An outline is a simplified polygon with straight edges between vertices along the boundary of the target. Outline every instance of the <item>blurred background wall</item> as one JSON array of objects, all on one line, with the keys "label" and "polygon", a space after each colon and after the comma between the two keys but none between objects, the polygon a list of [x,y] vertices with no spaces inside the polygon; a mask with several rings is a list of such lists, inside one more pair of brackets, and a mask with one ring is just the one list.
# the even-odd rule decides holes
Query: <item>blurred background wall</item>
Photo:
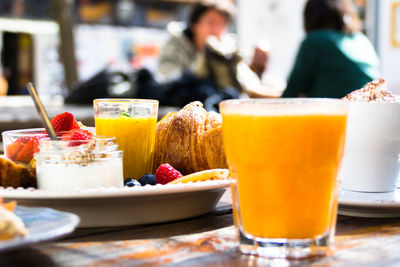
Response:
[{"label": "blurred background wall", "polygon": [[305,0],[238,0],[238,7],[237,30],[239,36],[240,44],[246,55],[250,54],[256,44],[263,41],[269,43],[265,45],[270,45],[270,60],[268,68],[268,78],[285,80],[289,73],[300,42],[304,35],[303,28],[302,12]]},{"label": "blurred background wall", "polygon": [[[41,94],[57,95],[66,93],[65,70],[61,55],[60,28],[54,6],[55,2],[64,2],[71,10],[71,25],[66,25],[73,28],[73,38],[78,80],[84,81],[102,69],[111,65],[122,70],[132,70],[144,67],[154,71],[157,65],[160,48],[169,35],[165,29],[170,20],[185,22],[194,0],[41,0],[39,6],[36,0],[0,0],[0,42],[1,58],[0,71],[7,81],[9,94],[26,94],[23,88],[26,81],[33,80]],[[250,58],[254,46],[262,42],[265,47],[270,47],[270,60],[267,75],[263,78],[281,81],[285,81],[289,73],[300,42],[304,35],[302,17],[304,0],[237,0],[238,10],[233,29],[238,35],[241,48],[246,58]],[[391,89],[400,94],[400,75],[396,74],[400,63],[400,0],[355,0],[359,7],[359,12],[364,21],[365,31],[373,42],[381,59],[383,76],[387,77]]]},{"label": "blurred background wall", "polygon": [[374,43],[381,61],[381,68],[383,76],[387,78],[389,87],[390,88],[397,93],[400,94],[400,76],[398,72],[400,65],[400,1],[396,0],[369,0],[367,3],[367,15],[368,35]]}]

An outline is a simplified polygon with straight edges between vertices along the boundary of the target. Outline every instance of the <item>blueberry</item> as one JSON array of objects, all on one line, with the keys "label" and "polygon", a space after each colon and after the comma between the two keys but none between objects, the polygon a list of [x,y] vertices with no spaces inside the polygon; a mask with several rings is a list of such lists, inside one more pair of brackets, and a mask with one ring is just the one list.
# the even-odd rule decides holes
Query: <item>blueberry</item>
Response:
[{"label": "blueberry", "polygon": [[155,175],[151,174],[146,174],[144,175],[138,180],[142,186],[149,184],[150,185],[155,185],[156,183],[156,179]]},{"label": "blueberry", "polygon": [[124,185],[130,187],[137,186],[141,186],[141,182],[140,184],[136,179],[130,178],[129,178],[125,180]]}]

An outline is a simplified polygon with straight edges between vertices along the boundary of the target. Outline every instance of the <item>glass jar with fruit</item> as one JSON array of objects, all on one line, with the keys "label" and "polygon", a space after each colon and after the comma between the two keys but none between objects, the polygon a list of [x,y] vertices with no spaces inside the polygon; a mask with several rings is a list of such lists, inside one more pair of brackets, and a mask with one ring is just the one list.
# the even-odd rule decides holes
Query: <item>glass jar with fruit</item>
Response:
[{"label": "glass jar with fruit", "polygon": [[[39,143],[41,139],[48,137],[47,133],[44,128],[32,128],[30,129],[24,129],[4,131],[2,134],[3,148],[5,157],[17,163],[28,164],[34,167],[35,163],[32,156],[39,151]],[[77,122],[72,114],[67,112],[65,112],[55,116],[51,121],[51,123],[58,136],[64,140],[85,139],[90,139],[94,132],[94,128],[90,127],[84,127],[81,123]]]}]

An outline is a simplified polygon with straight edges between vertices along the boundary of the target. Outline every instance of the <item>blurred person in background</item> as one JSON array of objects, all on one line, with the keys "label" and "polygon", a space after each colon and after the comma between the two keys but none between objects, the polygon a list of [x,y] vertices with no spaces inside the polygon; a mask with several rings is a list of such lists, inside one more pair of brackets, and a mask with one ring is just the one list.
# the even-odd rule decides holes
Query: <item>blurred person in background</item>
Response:
[{"label": "blurred person in background", "polygon": [[248,66],[237,52],[236,39],[234,35],[227,32],[234,15],[235,6],[230,0],[209,0],[196,3],[191,13],[188,25],[186,29],[169,29],[171,37],[162,50],[159,65],[159,77],[161,81],[170,81],[179,78],[188,73],[192,74],[196,77],[210,80],[215,86],[223,91],[232,90],[234,87],[238,94],[232,94],[232,97],[238,97],[240,93],[244,93],[250,96],[268,96],[271,94],[280,94],[275,92],[273,88],[263,85],[260,78],[267,66],[268,52],[258,47],[255,49],[252,61]]},{"label": "blurred person in background", "polygon": [[293,68],[288,80],[286,89],[283,94],[283,97],[323,97],[340,98],[352,91],[361,88],[366,84],[379,76],[379,59],[371,43],[368,39],[361,31],[361,21],[356,11],[354,4],[351,0],[307,0],[304,11],[304,27],[306,35],[300,46]]}]

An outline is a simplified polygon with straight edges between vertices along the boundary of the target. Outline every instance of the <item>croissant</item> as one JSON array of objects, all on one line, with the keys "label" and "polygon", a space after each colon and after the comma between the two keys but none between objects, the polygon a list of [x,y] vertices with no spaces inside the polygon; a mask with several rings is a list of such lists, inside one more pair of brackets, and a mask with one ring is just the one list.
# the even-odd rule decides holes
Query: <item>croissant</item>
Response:
[{"label": "croissant", "polygon": [[222,135],[222,119],[221,115],[215,112],[207,112],[203,107],[201,102],[196,101],[187,105],[177,112],[170,112],[157,123],[156,140],[153,165],[155,170],[160,165],[167,162],[184,175],[208,169],[221,168],[227,168],[226,158],[223,146]]}]

